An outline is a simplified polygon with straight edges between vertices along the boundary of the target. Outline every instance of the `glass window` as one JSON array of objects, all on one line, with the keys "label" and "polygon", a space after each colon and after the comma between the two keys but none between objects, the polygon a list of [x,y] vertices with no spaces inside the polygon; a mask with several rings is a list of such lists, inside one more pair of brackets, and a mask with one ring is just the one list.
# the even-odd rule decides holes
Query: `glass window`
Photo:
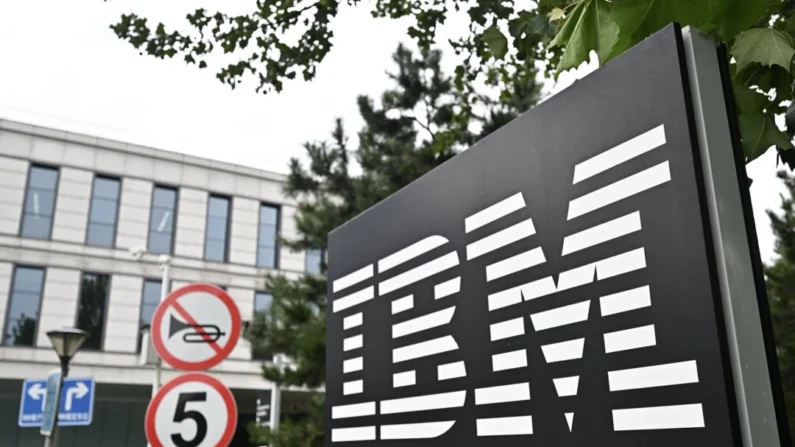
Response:
[{"label": "glass window", "polygon": [[227,261],[227,241],[229,221],[229,199],[224,197],[210,195],[209,199],[205,245],[205,259],[210,261],[223,262]]},{"label": "glass window", "polygon": [[160,302],[161,294],[161,286],[162,282],[157,280],[144,280],[139,329],[138,346],[138,350],[140,353],[141,341],[140,330],[149,327],[155,311]]},{"label": "glass window", "polygon": [[148,252],[158,254],[171,254],[175,221],[174,223],[177,193],[176,189],[160,186],[155,186],[153,192],[152,204],[148,238]]},{"label": "glass window", "polygon": [[254,312],[257,313],[266,312],[269,308],[273,300],[273,296],[269,293],[263,292],[258,292],[255,294],[254,307]]},{"label": "glass window", "polygon": [[[262,292],[258,292],[255,294],[254,305],[254,319],[264,319],[265,315],[271,304],[273,299],[271,293]],[[272,360],[272,355],[257,346],[252,346],[252,359],[257,360]]]},{"label": "glass window", "polygon": [[44,270],[40,268],[15,267],[12,283],[12,287],[9,299],[8,311],[6,327],[3,336],[3,345],[16,346],[34,346],[37,332],[37,325],[44,281]]},{"label": "glass window", "polygon": [[118,212],[120,189],[120,180],[116,178],[111,178],[96,176],[93,185],[86,244],[90,245],[106,247],[113,247],[114,245]]},{"label": "glass window", "polygon": [[262,204],[260,207],[257,254],[257,266],[264,268],[276,268],[277,264],[277,240],[279,213],[279,208],[274,206]]},{"label": "glass window", "polygon": [[321,269],[324,250],[320,249],[311,249],[306,251],[305,270],[307,273],[316,274],[321,274]]},{"label": "glass window", "polygon": [[30,169],[21,230],[21,237],[41,239],[50,239],[51,233],[58,180],[58,169],[33,165]]},{"label": "glass window", "polygon": [[104,332],[107,299],[109,290],[109,276],[102,274],[84,273],[82,279],[77,315],[77,328],[81,329],[89,333],[89,337],[84,343],[81,349],[96,350],[101,350]]}]

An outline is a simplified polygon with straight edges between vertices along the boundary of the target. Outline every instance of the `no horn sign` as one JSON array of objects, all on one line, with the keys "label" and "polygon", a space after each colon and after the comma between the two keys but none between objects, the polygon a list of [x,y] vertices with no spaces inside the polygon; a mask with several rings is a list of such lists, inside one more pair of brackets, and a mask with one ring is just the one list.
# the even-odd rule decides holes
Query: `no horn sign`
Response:
[{"label": "no horn sign", "polygon": [[154,314],[151,331],[153,344],[160,357],[175,368],[188,371],[199,371],[209,369],[224,360],[236,346],[241,330],[241,317],[237,306],[229,295],[218,287],[208,284],[192,284],[174,291],[159,305]]}]

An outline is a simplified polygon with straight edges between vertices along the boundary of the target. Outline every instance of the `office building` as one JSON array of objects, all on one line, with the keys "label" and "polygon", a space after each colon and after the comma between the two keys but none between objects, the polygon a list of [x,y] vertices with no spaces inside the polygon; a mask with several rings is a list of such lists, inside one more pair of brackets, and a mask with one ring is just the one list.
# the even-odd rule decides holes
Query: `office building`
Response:
[{"label": "office building", "polygon": [[[45,332],[66,326],[88,330],[89,338],[72,363],[70,377],[93,377],[97,383],[95,409],[91,426],[62,429],[58,447],[143,447],[146,443],[143,430],[145,409],[151,395],[153,367],[140,365],[141,329],[147,326],[160,299],[161,273],[157,261],[161,254],[170,255],[170,290],[194,282],[208,282],[224,288],[237,304],[244,321],[268,306],[271,298],[264,286],[267,273],[280,272],[290,277],[316,271],[320,256],[281,249],[276,235],[294,236],[295,204],[282,195],[284,175],[131,144],[0,119],[0,325],[0,447],[19,447],[40,444],[38,429],[16,427],[23,379],[44,378],[58,363]],[[232,390],[238,403],[241,424],[233,445],[247,446],[244,426],[254,418],[256,392],[273,386],[261,376],[262,356],[253,354],[249,343],[241,339],[228,359],[210,371]],[[179,374],[176,370],[164,368],[163,383]],[[147,251],[139,260],[130,253],[130,248]],[[291,399],[288,392],[282,398],[287,413]]]}]

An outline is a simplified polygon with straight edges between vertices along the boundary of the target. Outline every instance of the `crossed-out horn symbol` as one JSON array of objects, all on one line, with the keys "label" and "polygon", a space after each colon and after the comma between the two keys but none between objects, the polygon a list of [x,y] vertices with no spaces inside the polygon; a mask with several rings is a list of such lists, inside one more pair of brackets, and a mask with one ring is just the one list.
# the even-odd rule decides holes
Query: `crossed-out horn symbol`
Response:
[{"label": "crossed-out horn symbol", "polygon": [[221,336],[227,335],[216,325],[212,324],[197,324],[195,325],[182,322],[177,319],[172,315],[170,319],[169,334],[169,338],[173,337],[176,334],[187,329],[192,329],[192,331],[185,333],[182,338],[185,343],[213,343],[219,340]]}]

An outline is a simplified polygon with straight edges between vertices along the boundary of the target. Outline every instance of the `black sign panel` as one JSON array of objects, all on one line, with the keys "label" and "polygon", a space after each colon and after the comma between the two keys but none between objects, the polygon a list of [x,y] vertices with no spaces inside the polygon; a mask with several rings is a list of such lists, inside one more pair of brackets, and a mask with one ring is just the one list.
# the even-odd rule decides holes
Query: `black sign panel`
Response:
[{"label": "black sign panel", "polygon": [[719,295],[716,285],[685,73],[680,29],[672,25],[345,225],[330,234],[327,381],[327,446],[353,443],[364,446],[498,446],[722,447],[737,445],[730,372],[725,362]]},{"label": "black sign panel", "polygon": [[271,408],[272,390],[268,389],[269,390],[263,390],[257,391],[256,396],[255,423],[262,425],[269,424],[270,420]]}]

